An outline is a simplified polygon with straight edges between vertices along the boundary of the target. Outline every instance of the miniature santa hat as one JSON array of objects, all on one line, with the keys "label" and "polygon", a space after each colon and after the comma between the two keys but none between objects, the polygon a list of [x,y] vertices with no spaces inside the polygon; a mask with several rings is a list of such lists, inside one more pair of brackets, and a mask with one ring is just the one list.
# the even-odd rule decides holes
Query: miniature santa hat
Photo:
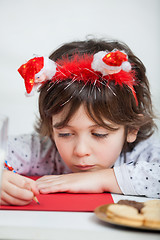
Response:
[{"label": "miniature santa hat", "polygon": [[94,55],[93,61],[92,64],[92,69],[93,69],[102,73],[103,76],[114,74],[115,74],[121,71],[122,70],[126,72],[132,71],[131,70],[131,65],[128,61],[128,58],[126,54],[122,51],[120,51],[115,49],[111,52],[101,51],[95,54]]},{"label": "miniature santa hat", "polygon": [[27,93],[30,94],[32,90],[34,85],[45,81],[45,80],[50,79],[55,75],[56,71],[56,66],[55,62],[54,62],[47,57],[37,57],[30,59],[28,62],[22,65],[21,66],[18,70],[18,71],[24,80]]},{"label": "miniature santa hat", "polygon": [[106,76],[110,76],[109,80],[111,80],[113,75],[113,79],[117,85],[117,82],[119,85],[126,84],[131,90],[136,102],[137,107],[138,106],[138,102],[136,94],[133,86],[135,83],[135,81],[132,75],[131,69],[131,65],[129,61],[128,62],[128,57],[126,53],[124,51],[120,51],[116,49],[114,49],[114,50],[110,52],[103,51],[97,52],[98,53],[94,54],[93,59],[91,66],[94,71],[98,71],[101,72],[104,77]]}]

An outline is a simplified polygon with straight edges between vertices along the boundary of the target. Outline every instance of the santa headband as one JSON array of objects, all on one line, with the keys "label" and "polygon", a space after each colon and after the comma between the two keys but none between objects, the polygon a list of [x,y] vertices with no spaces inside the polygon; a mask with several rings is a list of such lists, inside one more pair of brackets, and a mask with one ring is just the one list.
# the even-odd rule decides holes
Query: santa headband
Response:
[{"label": "santa headband", "polygon": [[50,79],[53,82],[60,82],[69,79],[73,81],[84,82],[84,84],[91,83],[95,85],[99,85],[105,82],[106,86],[112,81],[121,86],[125,85],[130,88],[135,99],[137,106],[138,102],[134,88],[135,82],[135,72],[131,68],[131,64],[129,63],[127,54],[123,51],[115,49],[111,52],[103,51],[98,52],[93,55],[89,54],[84,54],[82,55],[78,54],[74,54],[71,58],[65,57],[55,62],[51,60],[47,57],[36,57],[31,59],[26,63],[21,66],[18,71],[24,80],[27,94],[31,93],[34,86],[41,84]]}]

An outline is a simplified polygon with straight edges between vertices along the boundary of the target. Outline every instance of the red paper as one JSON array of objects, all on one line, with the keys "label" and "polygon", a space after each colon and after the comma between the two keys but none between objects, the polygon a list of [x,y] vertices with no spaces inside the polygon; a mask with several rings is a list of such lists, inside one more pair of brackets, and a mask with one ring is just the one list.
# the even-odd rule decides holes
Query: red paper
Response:
[{"label": "red paper", "polygon": [[110,193],[98,193],[92,194],[80,193],[76,194],[72,193],[54,193],[52,194],[45,194],[47,195],[42,194],[35,196],[37,197],[40,204],[35,203],[37,202],[32,201],[29,205],[25,206],[0,206],[0,210],[20,210],[39,211],[67,211],[86,212],[90,212],[94,211],[95,208],[101,205],[106,204],[114,203],[113,199]]}]

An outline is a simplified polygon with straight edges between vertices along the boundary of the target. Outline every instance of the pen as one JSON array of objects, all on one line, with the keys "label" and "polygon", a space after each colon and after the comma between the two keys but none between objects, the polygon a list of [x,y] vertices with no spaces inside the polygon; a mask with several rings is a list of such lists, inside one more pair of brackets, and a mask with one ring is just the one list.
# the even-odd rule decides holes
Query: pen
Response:
[{"label": "pen", "polygon": [[[15,172],[13,173],[17,173],[11,165],[5,160],[4,165],[4,167],[10,171]],[[33,199],[37,204],[40,204],[36,196],[34,196]]]}]

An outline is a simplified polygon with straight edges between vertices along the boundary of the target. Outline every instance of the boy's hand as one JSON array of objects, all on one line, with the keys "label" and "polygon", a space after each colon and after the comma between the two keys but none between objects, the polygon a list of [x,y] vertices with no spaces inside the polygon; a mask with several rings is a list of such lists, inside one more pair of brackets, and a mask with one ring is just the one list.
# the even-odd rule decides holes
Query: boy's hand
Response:
[{"label": "boy's hand", "polygon": [[87,172],[75,173],[59,175],[50,175],[42,177],[37,180],[37,186],[40,192],[40,193],[44,194],[58,192],[82,193],[101,193],[107,191],[115,192],[117,193],[121,193],[121,190],[120,190],[114,175],[113,170],[114,169],[107,169],[105,170],[101,170],[93,172]]},{"label": "boy's hand", "polygon": [[30,203],[35,195],[39,194],[39,192],[36,186],[36,182],[32,180],[13,172],[6,170],[4,170],[2,177],[1,195],[0,198],[0,205],[26,205]]}]

